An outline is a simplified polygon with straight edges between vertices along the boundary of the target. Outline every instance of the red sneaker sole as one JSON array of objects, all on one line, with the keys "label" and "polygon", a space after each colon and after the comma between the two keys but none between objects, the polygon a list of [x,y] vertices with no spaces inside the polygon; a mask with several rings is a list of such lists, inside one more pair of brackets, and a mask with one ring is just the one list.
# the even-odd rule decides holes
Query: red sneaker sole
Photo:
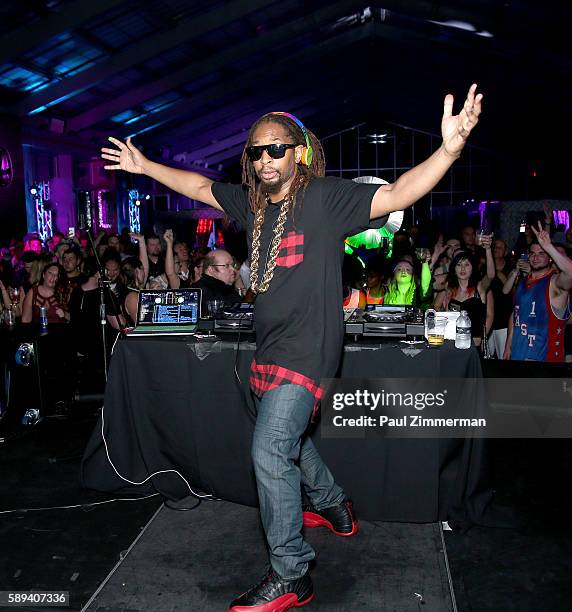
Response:
[{"label": "red sneaker sole", "polygon": [[229,612],[285,612],[292,608],[301,607],[310,603],[315,599],[315,595],[313,594],[305,600],[299,602],[297,595],[293,594],[286,594],[270,602],[256,606],[234,606],[229,608]]},{"label": "red sneaker sole", "polygon": [[321,516],[311,512],[303,512],[303,524],[305,527],[314,528],[322,526],[327,528],[336,535],[342,537],[350,537],[358,533],[359,529],[359,525],[357,521],[353,521],[352,526],[352,531],[347,533],[338,532],[334,529],[332,524]]}]

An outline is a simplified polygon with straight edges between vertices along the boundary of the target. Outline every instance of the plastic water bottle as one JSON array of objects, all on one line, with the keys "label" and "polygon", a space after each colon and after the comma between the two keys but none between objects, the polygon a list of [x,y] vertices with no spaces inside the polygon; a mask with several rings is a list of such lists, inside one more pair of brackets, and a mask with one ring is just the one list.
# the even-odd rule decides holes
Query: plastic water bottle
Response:
[{"label": "plastic water bottle", "polygon": [[41,335],[49,333],[48,332],[48,315],[47,308],[45,307],[40,307],[39,320],[40,329],[40,333]]},{"label": "plastic water bottle", "polygon": [[456,322],[456,328],[455,347],[459,349],[469,349],[471,346],[471,322],[466,311],[462,311]]}]

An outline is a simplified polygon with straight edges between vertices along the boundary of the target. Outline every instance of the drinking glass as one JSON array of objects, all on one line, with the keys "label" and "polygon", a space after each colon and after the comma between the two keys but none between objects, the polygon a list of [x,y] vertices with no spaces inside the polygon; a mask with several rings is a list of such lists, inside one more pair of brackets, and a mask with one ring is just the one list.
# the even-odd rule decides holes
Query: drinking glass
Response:
[{"label": "drinking glass", "polygon": [[437,315],[433,310],[426,318],[426,328],[428,344],[431,346],[440,346],[444,344],[445,336],[445,332],[447,324],[447,317]]},{"label": "drinking glass", "polygon": [[15,326],[16,320],[15,313],[13,309],[12,308],[8,308],[5,312],[4,314],[4,318],[5,322],[8,327],[8,328],[12,328]]},{"label": "drinking glass", "polygon": [[19,301],[19,288],[10,286],[9,289],[9,294],[10,300],[13,304],[17,304]]},{"label": "drinking glass", "polygon": [[225,303],[224,300],[217,299],[213,300],[209,300],[207,303],[207,311],[210,318],[215,318],[217,312],[223,308]]}]

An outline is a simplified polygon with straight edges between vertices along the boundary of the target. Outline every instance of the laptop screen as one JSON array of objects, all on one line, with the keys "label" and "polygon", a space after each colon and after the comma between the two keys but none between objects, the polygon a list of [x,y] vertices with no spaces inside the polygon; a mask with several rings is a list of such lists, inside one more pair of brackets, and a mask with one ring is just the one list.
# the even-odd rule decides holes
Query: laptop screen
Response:
[{"label": "laptop screen", "polygon": [[138,326],[155,325],[192,325],[198,323],[200,315],[201,289],[188,289],[146,290],[140,291],[139,295]]}]

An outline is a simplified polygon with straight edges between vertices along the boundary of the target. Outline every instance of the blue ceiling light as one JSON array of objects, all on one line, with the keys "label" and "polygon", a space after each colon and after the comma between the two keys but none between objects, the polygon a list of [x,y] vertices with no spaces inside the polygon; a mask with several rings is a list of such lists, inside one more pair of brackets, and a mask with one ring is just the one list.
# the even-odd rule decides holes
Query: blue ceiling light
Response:
[{"label": "blue ceiling light", "polygon": [[49,81],[49,80],[45,82],[30,89],[33,93],[37,93],[50,86],[55,82],[53,81]]},{"label": "blue ceiling light", "polygon": [[136,112],[132,109],[128,109],[111,117],[111,121],[115,123],[123,123],[135,116],[136,116]]},{"label": "blue ceiling light", "polygon": [[43,105],[29,112],[28,115],[33,115],[41,112],[47,109],[47,105]]},{"label": "blue ceiling light", "polygon": [[26,113],[29,115],[33,115],[43,111],[64,101],[73,97],[89,87],[83,87],[58,98],[43,105]]},{"label": "blue ceiling light", "polygon": [[126,138],[134,138],[135,136],[143,134],[156,128],[168,121],[168,117],[167,119],[158,122],[141,130],[128,135]]},{"label": "blue ceiling light", "polygon": [[179,101],[182,97],[177,94],[173,93],[147,102],[142,105],[145,111],[129,118],[124,123],[125,125],[129,125],[138,121],[154,113],[161,112]]},{"label": "blue ceiling light", "polygon": [[34,90],[39,87],[49,84],[49,79],[45,76],[30,70],[8,64],[1,67],[0,71],[4,70],[0,76],[0,85],[20,91],[29,92]]},{"label": "blue ceiling light", "polygon": [[128,125],[135,122],[139,120],[143,117],[147,115],[147,113],[142,113],[144,114],[140,114],[136,115],[124,122],[125,125]]}]

